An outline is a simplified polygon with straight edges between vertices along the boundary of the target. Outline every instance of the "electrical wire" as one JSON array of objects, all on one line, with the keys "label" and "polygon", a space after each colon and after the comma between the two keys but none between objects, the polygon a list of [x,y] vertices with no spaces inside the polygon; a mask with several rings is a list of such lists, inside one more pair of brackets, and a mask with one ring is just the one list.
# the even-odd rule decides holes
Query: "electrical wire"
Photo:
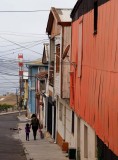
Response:
[{"label": "electrical wire", "polygon": [[[17,63],[20,61],[17,59],[5,57],[4,58],[0,58],[0,61],[3,62],[3,61],[5,62],[9,61],[7,62],[12,62]],[[24,64],[25,63],[30,62],[30,60],[27,60],[23,59]]]},{"label": "electrical wire", "polygon": [[1,36],[0,37],[0,38],[5,40],[16,45],[28,50],[38,54],[42,55],[42,54],[28,48],[21,45],[17,43],[7,39]]},{"label": "electrical wire", "polygon": [[[12,80],[7,78],[3,75],[0,76],[2,77],[9,82],[14,83],[12,82],[13,78]],[[15,80],[16,80],[16,79],[15,78]],[[17,80],[18,82],[18,79]]]},{"label": "electrical wire", "polygon": [[20,32],[6,31],[0,31],[1,35],[3,33],[4,34],[5,32],[5,34],[18,35],[26,35],[39,36],[48,36],[47,33],[24,33]]},{"label": "electrical wire", "polygon": [[[23,42],[18,42],[16,43],[23,44],[31,43],[35,42],[39,42],[39,40],[35,40],[37,41],[33,41]],[[0,47],[10,47],[15,45],[16,44],[13,44],[9,45],[3,45],[1,46],[0,44]],[[0,42],[1,42],[1,41],[0,40]],[[6,41],[5,40],[5,42],[6,42]]]},{"label": "electrical wire", "polygon": [[[43,40],[38,42],[38,43],[34,44],[30,45],[32,44],[25,45],[24,47],[28,47],[28,49],[36,46],[43,43],[47,40],[49,39],[45,39]],[[0,51],[0,52],[4,53],[12,51],[19,50],[17,52],[18,52],[19,51],[25,50],[26,49],[18,50],[21,49],[21,47],[19,47],[17,48],[4,51]],[[13,53],[13,54],[16,53],[16,52],[14,52]],[[0,58],[2,56],[1,54]],[[39,42],[40,42],[41,43],[39,43]]]},{"label": "electrical wire", "polygon": [[18,76],[19,78],[19,75],[18,74],[14,74],[7,72],[1,72],[0,70],[0,73],[4,74],[2,75],[13,76]]},{"label": "electrical wire", "polygon": [[[9,87],[12,89],[15,88],[19,88],[17,87],[18,86],[14,87],[9,86],[8,88],[7,86],[7,90]],[[1,86],[0,86],[0,88],[5,88]]]},{"label": "electrical wire", "polygon": [[[4,81],[3,82],[0,82],[0,90],[1,88],[4,88],[4,92],[5,90],[7,91],[10,88],[10,91],[11,89],[18,88],[19,87],[19,82],[18,82],[18,79],[14,79],[17,80],[17,82],[16,81],[13,82],[13,81],[11,81],[10,79],[6,78],[4,75],[1,75],[0,77],[3,77],[3,79]],[[7,82],[5,80],[7,80]],[[4,79],[6,79],[4,80]],[[13,85],[13,86],[12,86]]]},{"label": "electrical wire", "polygon": [[[0,60],[0,77],[4,77],[3,79],[4,81],[6,74],[9,77],[9,76],[11,77],[15,77],[13,76],[18,77],[15,80],[17,79],[18,82],[14,81],[14,82],[9,80],[12,78],[9,78],[8,79],[7,83],[6,81],[2,82],[0,80],[0,86],[1,86],[0,88],[4,88],[6,90],[10,89],[10,90],[14,88],[18,88],[20,86],[13,86],[19,84],[19,75],[16,73],[18,73],[18,69],[19,69],[16,65],[18,64],[18,60],[14,59],[10,59],[6,58],[8,59],[2,58],[3,55],[3,57],[10,54],[14,54],[14,52],[12,53],[5,54],[0,56],[1,57]],[[8,39],[1,36],[0,37],[0,38],[8,42],[12,43],[12,45],[8,45],[8,46],[12,46],[16,45],[20,47],[12,49],[9,50],[3,51],[1,52],[4,53],[5,53],[13,51],[19,52],[17,51],[22,50],[29,50],[38,54],[41,54],[42,56],[42,53],[39,53],[33,50],[29,49],[30,48],[34,47],[45,42],[46,41],[48,41],[48,39],[45,39],[38,41],[35,42],[37,43],[33,42],[35,43],[31,42],[25,42],[23,43],[27,45],[24,46],[16,42],[14,42],[10,40],[8,40]],[[11,71],[13,72],[6,72],[8,71],[12,70]],[[28,60],[25,62],[29,62]],[[6,35],[8,35],[7,33]],[[4,45],[3,47],[5,47]]]},{"label": "electrical wire", "polygon": [[15,11],[11,10],[12,11],[8,10],[4,11],[6,10],[2,11],[0,10],[1,13],[29,13],[42,12],[49,12],[51,10],[45,10],[41,9],[43,10],[31,10],[27,11],[29,10],[25,11],[27,10],[21,10],[17,11],[13,10]]},{"label": "electrical wire", "polygon": [[13,84],[17,83],[18,85],[18,82],[14,81],[15,82],[11,81],[13,82],[5,81],[4,82],[0,82],[0,84],[8,84],[12,83]]},{"label": "electrical wire", "polygon": [[43,36],[43,37],[48,35],[45,34],[41,34],[43,35],[39,34],[41,35],[36,34],[38,35],[34,34],[36,35],[27,35],[23,34],[25,35],[20,34],[22,35],[18,34],[8,33],[1,33],[1,35],[13,36],[24,37],[33,37],[38,38],[42,36]]}]

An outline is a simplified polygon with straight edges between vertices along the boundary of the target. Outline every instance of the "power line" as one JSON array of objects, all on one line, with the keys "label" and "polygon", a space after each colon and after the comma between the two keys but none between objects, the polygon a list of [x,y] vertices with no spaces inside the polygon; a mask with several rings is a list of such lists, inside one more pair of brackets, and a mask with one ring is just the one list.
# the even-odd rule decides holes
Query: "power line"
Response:
[{"label": "power line", "polygon": [[[0,51],[0,52],[4,53],[17,50],[21,49],[21,47],[18,47],[18,48],[6,50],[4,51]],[[40,44],[38,43],[36,44],[31,44],[33,45],[29,44],[24,47],[29,47],[29,48],[33,46]],[[14,52],[13,51],[13,53],[14,53]],[[0,55],[0,57],[1,57],[1,56]]]},{"label": "power line", "polygon": [[18,67],[14,67],[13,65],[6,64],[6,67],[5,65],[3,66],[0,65],[0,71],[6,71],[6,70],[10,71],[11,69],[11,71],[16,73],[16,71],[17,73],[19,68]]},{"label": "power line", "polygon": [[[5,53],[5,57],[7,55],[14,54],[14,52],[6,54]],[[2,55],[0,57],[4,57],[4,55]]]},{"label": "power line", "polygon": [[15,11],[11,10],[12,11],[8,10],[4,11],[6,10],[2,11],[0,11],[0,12],[5,13],[28,13],[32,12],[30,13],[41,12],[49,12],[51,10],[28,10],[30,11],[26,10],[28,11],[24,10],[26,11],[21,10],[17,11],[13,10]]},{"label": "power line", "polygon": [[14,87],[10,86],[6,86],[8,87],[6,88],[3,87],[5,86],[1,87],[0,88],[9,89],[9,88],[13,89],[14,88],[18,88],[18,86]]},{"label": "power line", "polygon": [[18,61],[10,60],[4,60],[0,59],[0,63],[1,61],[0,65],[6,65],[7,64],[14,65],[18,64]]},{"label": "power line", "polygon": [[40,35],[37,34],[32,35],[34,34],[31,35],[27,35],[25,34],[23,35],[24,34],[19,35],[21,34],[9,33],[1,33],[1,35],[14,36],[27,37],[32,37],[39,38],[39,36],[48,36],[45,34],[38,34]]},{"label": "power line", "polygon": [[[10,63],[12,62],[12,64],[15,63],[13,64],[18,64],[19,60],[17,59],[5,57],[6,58],[0,58],[0,62],[2,63],[6,63],[5,62],[9,64]],[[32,61],[30,61],[30,60],[23,60],[24,64]]]},{"label": "power line", "polygon": [[[2,88],[4,86],[4,88],[6,89],[6,87],[8,88],[8,85],[7,86],[4,86],[4,83],[6,85],[5,83],[11,83],[15,85],[18,85],[19,83],[18,83],[18,79],[17,82],[15,81],[13,82],[12,80],[6,77],[4,75],[1,75],[0,77],[3,77],[3,79],[7,80],[7,82],[6,81],[3,82]],[[2,82],[0,84],[2,84]],[[11,85],[11,84],[8,84]],[[0,86],[1,89],[1,86]],[[16,80],[16,79],[15,79]],[[10,87],[10,86],[9,87]]]},{"label": "power line", "polygon": [[[23,42],[18,42],[16,43],[22,44],[33,43],[41,41],[39,40],[35,40],[37,41],[33,41]],[[14,46],[16,44],[12,44],[10,45],[4,45],[0,46],[1,47],[5,47]],[[5,40],[4,42],[6,42]],[[1,41],[0,40],[0,42],[1,42]]]},{"label": "power line", "polygon": [[[45,39],[41,40],[36,43],[37,42],[31,42],[34,44],[28,44],[23,47],[28,47],[29,48],[27,49],[32,48],[36,46],[45,42],[46,41],[48,41],[48,39]],[[26,49],[18,50],[22,48],[22,47],[18,47],[18,48],[6,50],[4,51],[0,51],[0,52],[4,53],[17,50],[19,51],[13,52],[13,54],[17,52],[25,50]],[[0,58],[2,56],[1,54]],[[11,54],[12,54],[12,53],[11,52]]]},{"label": "power line", "polygon": [[22,32],[18,32],[8,31],[0,31],[0,33],[5,33],[19,35],[31,35],[35,36],[39,35],[37,36],[44,35],[46,36],[47,35],[48,37],[47,33],[28,33],[24,32],[26,33]]},{"label": "power line", "polygon": [[7,39],[1,36],[0,37],[0,38],[5,40],[16,45],[28,50],[38,54],[42,55],[42,54],[28,48],[21,45],[17,43]]},{"label": "power line", "polygon": [[6,81],[2,81],[4,82],[0,82],[0,84],[9,84],[13,83],[11,84],[17,83],[18,85],[18,82],[14,81],[15,82],[11,81],[13,82]]},{"label": "power line", "polygon": [[18,76],[19,78],[19,75],[17,74],[18,75],[6,72],[1,72],[0,70],[0,72],[2,75],[13,76]]}]

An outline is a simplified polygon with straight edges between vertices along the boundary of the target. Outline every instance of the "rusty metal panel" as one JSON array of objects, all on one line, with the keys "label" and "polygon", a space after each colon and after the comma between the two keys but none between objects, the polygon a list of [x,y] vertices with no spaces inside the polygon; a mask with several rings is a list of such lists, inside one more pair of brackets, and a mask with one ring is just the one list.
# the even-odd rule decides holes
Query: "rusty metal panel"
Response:
[{"label": "rusty metal panel", "polygon": [[[94,128],[96,133],[112,151],[118,155],[118,143],[117,139],[118,133],[118,78],[118,22],[118,16],[116,16],[118,8],[117,1],[113,0],[99,7],[98,18],[98,31],[97,35],[93,35],[93,11],[89,12],[84,15],[83,22],[83,43],[82,47],[83,47],[82,63],[81,78],[78,77],[78,70],[79,64],[76,69],[71,65],[70,70],[71,68],[70,83],[70,104],[77,114],[79,116],[85,120],[89,125]],[[77,21],[72,22],[72,52],[70,61],[78,64],[78,57],[79,49],[78,45],[79,41],[78,36],[79,32],[78,29],[81,17]]]},{"label": "rusty metal panel", "polygon": [[82,57],[82,47],[83,33],[83,25],[82,20],[79,24],[79,29],[78,27],[79,30],[78,37],[79,35],[78,40],[78,77],[81,77],[81,71]]}]

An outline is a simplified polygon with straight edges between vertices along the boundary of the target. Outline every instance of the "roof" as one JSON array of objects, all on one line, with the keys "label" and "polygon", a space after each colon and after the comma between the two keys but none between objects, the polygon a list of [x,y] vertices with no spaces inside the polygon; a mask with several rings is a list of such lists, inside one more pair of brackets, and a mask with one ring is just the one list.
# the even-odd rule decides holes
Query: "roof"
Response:
[{"label": "roof", "polygon": [[[83,15],[84,15],[93,10],[94,6],[94,1],[90,0],[77,0],[77,1],[72,11],[70,17],[71,15],[72,21],[78,20],[76,19],[80,19],[78,18],[81,17]],[[110,1],[108,0],[99,0],[97,6],[98,4],[98,7]]]},{"label": "roof", "polygon": [[71,14],[72,9],[56,9],[56,11],[58,14],[60,18],[60,21],[63,22],[71,22],[70,14]]},{"label": "roof", "polygon": [[47,25],[46,31],[49,35],[51,32],[51,31],[54,19],[56,19],[56,20],[58,24],[65,23],[66,26],[67,23],[71,23],[71,19],[70,16],[72,9],[67,9],[69,8],[65,9],[67,8],[56,8],[52,7],[50,11]]},{"label": "roof", "polygon": [[42,62],[42,58],[38,58],[40,59],[36,59],[36,60],[25,63],[27,66],[45,66]]},{"label": "roof", "polygon": [[48,74],[48,71],[43,71],[41,72],[37,74],[36,73],[36,77],[40,79],[47,78]]}]

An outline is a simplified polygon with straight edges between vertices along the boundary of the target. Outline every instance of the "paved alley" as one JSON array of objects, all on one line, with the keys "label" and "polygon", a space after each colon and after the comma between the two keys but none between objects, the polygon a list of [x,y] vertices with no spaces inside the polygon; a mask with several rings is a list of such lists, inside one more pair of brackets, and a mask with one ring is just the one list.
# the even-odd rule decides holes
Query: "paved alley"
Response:
[{"label": "paved alley", "polygon": [[30,140],[28,141],[26,141],[25,136],[25,125],[28,120],[28,119],[25,118],[25,116],[22,116],[22,115],[18,117],[20,121],[19,124],[19,129],[20,127],[19,133],[19,137],[21,140],[23,144],[25,150],[26,156],[28,160],[68,160],[67,155],[66,153],[63,153],[58,145],[54,143],[54,141],[50,138],[49,134],[45,132],[45,138],[43,139],[40,138],[40,134],[38,131],[37,135],[37,139],[35,142],[33,139],[33,134],[31,129],[30,136]]}]

